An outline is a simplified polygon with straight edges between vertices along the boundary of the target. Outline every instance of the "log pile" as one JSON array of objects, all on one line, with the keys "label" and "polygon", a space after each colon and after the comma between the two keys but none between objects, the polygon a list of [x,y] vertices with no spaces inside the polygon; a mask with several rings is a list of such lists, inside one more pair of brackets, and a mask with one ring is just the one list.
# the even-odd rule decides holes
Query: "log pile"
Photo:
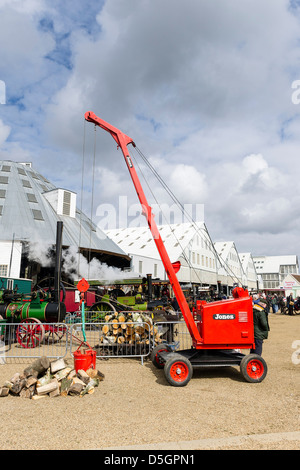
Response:
[{"label": "log pile", "polygon": [[95,389],[104,378],[104,376],[100,371],[93,369],[75,371],[73,368],[68,366],[62,358],[51,362],[45,355],[35,361],[21,373],[16,373],[7,381],[0,388],[0,397],[5,397],[10,395],[37,400],[41,398],[73,395],[81,397],[85,395],[94,393]]},{"label": "log pile", "polygon": [[152,318],[148,315],[140,312],[136,313],[132,312],[125,312],[110,314],[105,316],[105,323],[102,328],[100,338],[100,342],[104,345],[118,344],[119,345],[125,344],[130,345],[140,345],[138,346],[153,344],[153,342],[156,344],[160,343],[162,340],[157,327],[153,323]]}]

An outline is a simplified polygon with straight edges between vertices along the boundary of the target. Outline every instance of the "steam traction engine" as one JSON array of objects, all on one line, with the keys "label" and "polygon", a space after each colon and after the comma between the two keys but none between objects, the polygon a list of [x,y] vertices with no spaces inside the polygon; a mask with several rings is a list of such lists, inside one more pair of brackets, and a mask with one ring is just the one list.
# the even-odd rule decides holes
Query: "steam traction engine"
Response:
[{"label": "steam traction engine", "polygon": [[[30,295],[19,294],[12,291],[3,290],[0,306],[0,315],[8,322],[19,323],[16,329],[16,339],[21,346],[27,348],[33,348],[39,345],[46,335],[51,335],[53,338],[60,339],[63,333],[58,326],[48,326],[49,323],[56,323],[63,320],[66,314],[65,307],[63,302],[55,302],[50,293],[42,291],[34,292]],[[42,324],[47,322],[47,326]]]},{"label": "steam traction engine", "polygon": [[66,308],[64,302],[64,291],[61,295],[61,284],[60,280],[62,229],[62,222],[57,222],[56,256],[54,286],[54,291],[39,289],[29,294],[24,294],[5,289],[0,289],[0,316],[8,322],[14,323],[18,323],[16,330],[16,338],[19,344],[25,348],[33,348],[39,345],[45,336],[50,336],[54,340],[60,340],[65,331],[58,325],[50,325],[48,324],[62,322],[66,315]]},{"label": "steam traction engine", "polygon": [[152,362],[158,368],[163,368],[167,381],[173,386],[185,386],[193,376],[193,369],[198,368],[226,366],[234,366],[239,365],[242,374],[247,382],[260,382],[265,378],[267,371],[267,365],[261,356],[254,354],[242,354],[240,350],[254,348],[254,337],[252,300],[247,290],[236,286],[233,292],[233,299],[225,300],[209,303],[202,301],[197,301],[196,306],[191,312],[176,275],[175,266],[171,263],[153,216],[151,208],[148,203],[127,148],[129,144],[135,145],[132,139],[113,126],[98,117],[92,112],[85,112],[85,119],[110,133],[113,138],[121,149],[150,230],[164,266],[183,316],[192,339],[192,348],[174,352],[171,345],[163,344],[156,346],[152,352]]}]

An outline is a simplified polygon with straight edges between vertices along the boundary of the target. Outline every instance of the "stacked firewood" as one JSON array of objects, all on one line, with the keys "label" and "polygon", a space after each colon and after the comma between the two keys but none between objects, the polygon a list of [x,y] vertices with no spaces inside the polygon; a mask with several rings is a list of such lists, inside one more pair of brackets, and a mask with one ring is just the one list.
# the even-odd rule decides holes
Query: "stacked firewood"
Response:
[{"label": "stacked firewood", "polygon": [[74,368],[68,366],[62,358],[51,362],[45,355],[35,361],[21,373],[16,373],[7,381],[0,388],[0,397],[4,397],[10,395],[36,400],[41,398],[74,395],[81,397],[87,394],[92,394],[95,389],[104,378],[104,375],[99,371],[91,368],[86,371],[80,369],[76,372]]},{"label": "stacked firewood", "polygon": [[140,312],[136,313],[132,312],[122,312],[120,313],[110,314],[105,316],[105,323],[101,330],[100,342],[104,344],[127,344],[148,345],[151,341],[157,343],[162,341],[157,327],[153,323],[152,318],[148,315]]}]

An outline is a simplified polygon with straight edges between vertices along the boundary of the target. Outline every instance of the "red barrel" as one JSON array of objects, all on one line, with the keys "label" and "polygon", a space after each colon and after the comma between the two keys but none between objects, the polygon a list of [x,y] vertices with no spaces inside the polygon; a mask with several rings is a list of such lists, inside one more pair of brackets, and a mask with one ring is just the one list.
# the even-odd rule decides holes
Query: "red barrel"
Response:
[{"label": "red barrel", "polygon": [[73,355],[74,357],[74,366],[76,373],[80,370],[85,370],[85,371],[90,368],[96,369],[96,351],[92,350],[93,349],[89,349],[82,352],[80,350],[76,350]]}]

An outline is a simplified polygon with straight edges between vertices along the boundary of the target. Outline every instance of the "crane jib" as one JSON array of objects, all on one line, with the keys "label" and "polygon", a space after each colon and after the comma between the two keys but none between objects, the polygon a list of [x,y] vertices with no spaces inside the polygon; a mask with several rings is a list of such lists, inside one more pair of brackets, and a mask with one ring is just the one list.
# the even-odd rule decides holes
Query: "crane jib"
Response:
[{"label": "crane jib", "polygon": [[135,146],[133,140],[116,128],[89,111],[85,113],[85,119],[89,122],[91,122],[110,133],[121,149],[139,199],[143,209],[143,212],[147,219],[148,225],[159,253],[166,272],[174,292],[177,301],[195,345],[202,343],[202,339],[191,311],[182,290],[176,275],[175,270],[171,262],[153,217],[151,208],[148,203],[128,150],[127,145],[131,143]]}]

